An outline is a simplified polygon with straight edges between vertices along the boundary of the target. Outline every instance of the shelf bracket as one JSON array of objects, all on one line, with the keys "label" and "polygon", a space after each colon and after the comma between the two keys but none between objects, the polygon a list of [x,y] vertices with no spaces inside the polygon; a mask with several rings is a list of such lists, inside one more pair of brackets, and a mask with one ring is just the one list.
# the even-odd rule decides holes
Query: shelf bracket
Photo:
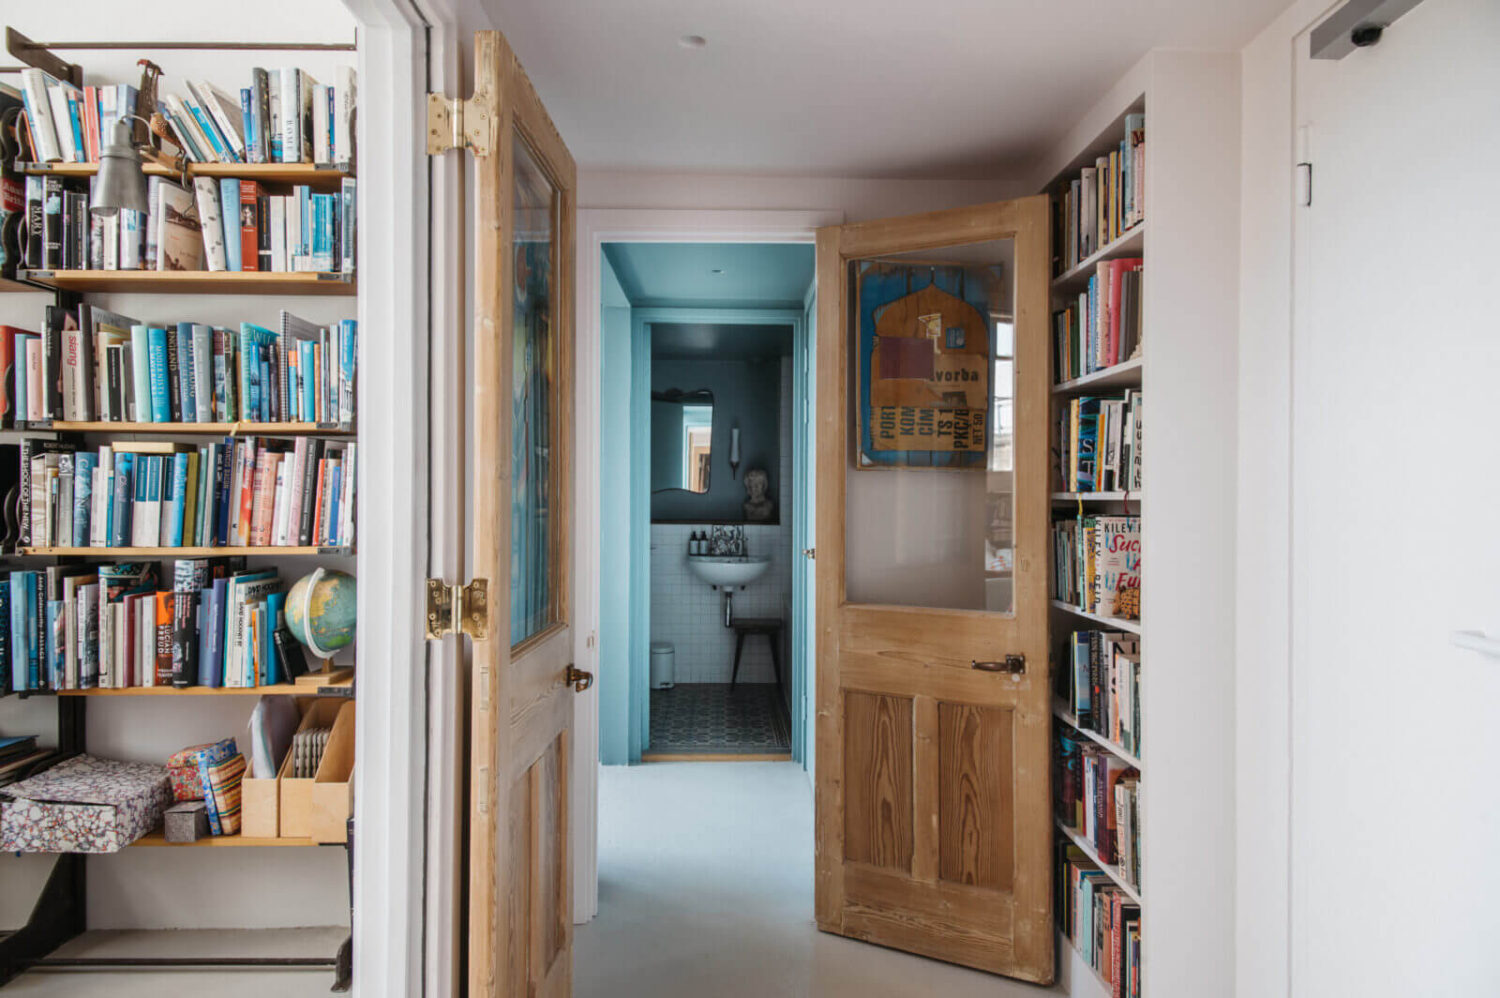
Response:
[{"label": "shelf bracket", "polygon": [[451,634],[466,633],[472,640],[483,640],[488,634],[490,619],[487,579],[476,579],[465,585],[451,585],[441,580],[428,578],[427,583],[426,620],[426,639],[437,640]]},{"label": "shelf bracket", "polygon": [[490,124],[491,111],[486,99],[477,96],[469,99],[451,98],[439,93],[428,93],[427,150],[428,155],[437,155],[452,149],[469,149],[477,157],[491,155]]}]

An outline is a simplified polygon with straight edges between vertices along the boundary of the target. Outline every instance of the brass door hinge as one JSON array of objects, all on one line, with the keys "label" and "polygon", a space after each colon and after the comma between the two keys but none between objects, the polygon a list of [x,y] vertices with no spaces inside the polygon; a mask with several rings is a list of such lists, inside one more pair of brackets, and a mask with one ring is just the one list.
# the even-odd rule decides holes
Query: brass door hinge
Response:
[{"label": "brass door hinge", "polygon": [[451,149],[471,149],[476,156],[487,156],[491,154],[489,122],[491,111],[487,103],[479,98],[462,99],[446,97],[442,94],[428,93],[427,150],[428,155],[436,155]]},{"label": "brass door hinge", "polygon": [[430,640],[439,639],[449,634],[464,633],[476,641],[487,637],[490,617],[487,579],[476,579],[463,586],[450,585],[438,579],[427,579],[426,638]]}]

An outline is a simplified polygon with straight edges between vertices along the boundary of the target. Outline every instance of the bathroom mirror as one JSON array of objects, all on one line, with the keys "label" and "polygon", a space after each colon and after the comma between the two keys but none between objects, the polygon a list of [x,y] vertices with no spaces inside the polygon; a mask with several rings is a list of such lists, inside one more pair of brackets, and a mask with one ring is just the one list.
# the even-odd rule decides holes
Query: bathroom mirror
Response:
[{"label": "bathroom mirror", "polygon": [[709,490],[713,424],[714,397],[711,391],[704,389],[689,391],[672,389],[652,392],[651,425],[651,483],[653,492],[679,490],[701,494]]}]

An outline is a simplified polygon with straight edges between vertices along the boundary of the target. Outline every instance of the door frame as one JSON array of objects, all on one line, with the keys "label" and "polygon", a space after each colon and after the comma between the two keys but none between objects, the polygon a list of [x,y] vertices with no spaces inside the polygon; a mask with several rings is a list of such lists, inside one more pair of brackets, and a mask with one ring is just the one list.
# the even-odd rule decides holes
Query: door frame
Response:
[{"label": "door frame", "polygon": [[[576,662],[603,678],[598,651],[601,496],[600,430],[602,370],[600,261],[605,242],[814,243],[817,228],[844,222],[842,210],[714,210],[589,208],[581,205],[577,213],[575,359],[578,374],[576,388],[574,528],[575,557],[574,634]],[[628,712],[628,698],[601,705],[599,682],[593,689],[575,698],[574,747],[571,776],[572,852],[574,859],[573,921],[580,924],[591,919],[598,910],[598,838],[597,811],[600,719],[603,708]],[[588,200],[585,182],[579,201]]]}]

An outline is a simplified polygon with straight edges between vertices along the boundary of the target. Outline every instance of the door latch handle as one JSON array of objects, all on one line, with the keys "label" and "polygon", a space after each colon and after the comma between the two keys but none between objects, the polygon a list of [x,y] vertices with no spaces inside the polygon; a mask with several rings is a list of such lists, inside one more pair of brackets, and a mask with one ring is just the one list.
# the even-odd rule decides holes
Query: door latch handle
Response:
[{"label": "door latch handle", "polygon": [[573,686],[576,693],[582,693],[589,689],[595,680],[591,672],[577,669],[574,665],[570,664],[567,668],[565,675],[565,684]]},{"label": "door latch handle", "polygon": [[985,661],[971,660],[971,667],[976,670],[999,673],[1009,673],[1013,679],[1017,680],[1026,672],[1025,655],[1008,655],[1001,661]]}]

